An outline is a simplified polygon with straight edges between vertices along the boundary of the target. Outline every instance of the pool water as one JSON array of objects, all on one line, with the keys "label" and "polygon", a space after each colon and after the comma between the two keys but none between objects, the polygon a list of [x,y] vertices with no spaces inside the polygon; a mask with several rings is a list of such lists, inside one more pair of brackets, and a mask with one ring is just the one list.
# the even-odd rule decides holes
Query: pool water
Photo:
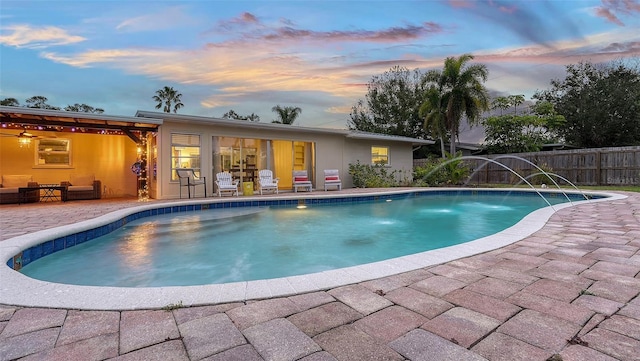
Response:
[{"label": "pool water", "polygon": [[[27,276],[46,281],[80,285],[142,287],[199,285],[276,278],[317,272],[379,261],[462,243],[497,233],[515,224],[532,211],[548,205],[537,195],[469,195],[462,196],[442,195],[350,204],[341,204],[303,208],[255,207],[210,210],[149,217],[136,220],[109,234],[34,261],[21,270]],[[553,204],[567,200],[561,197],[548,199]]]}]

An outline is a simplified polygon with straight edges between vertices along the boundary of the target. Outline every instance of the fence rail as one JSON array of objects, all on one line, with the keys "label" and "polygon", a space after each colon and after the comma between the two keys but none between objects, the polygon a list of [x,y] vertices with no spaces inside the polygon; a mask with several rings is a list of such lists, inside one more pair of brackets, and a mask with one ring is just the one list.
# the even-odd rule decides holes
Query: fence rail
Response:
[{"label": "fence rail", "polygon": [[[510,155],[494,155],[482,156],[500,163],[509,168],[509,169],[485,160],[471,159],[464,159],[471,168],[473,173],[469,183],[485,184],[514,184],[519,182],[520,178],[511,171],[517,172],[521,177],[528,177],[539,171],[532,163],[541,168],[546,172],[557,174],[577,185],[640,185],[640,147],[620,147],[618,148],[604,148],[509,154]],[[423,159],[415,159],[414,166],[422,165],[427,161]],[[560,185],[564,182],[557,180]]]}]

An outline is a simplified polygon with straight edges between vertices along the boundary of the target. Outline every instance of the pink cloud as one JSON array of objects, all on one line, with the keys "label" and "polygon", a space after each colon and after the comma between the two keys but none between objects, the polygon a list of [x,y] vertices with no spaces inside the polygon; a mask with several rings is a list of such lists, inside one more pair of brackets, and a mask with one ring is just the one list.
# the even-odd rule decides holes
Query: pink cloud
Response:
[{"label": "pink cloud", "polygon": [[596,15],[605,19],[620,26],[624,26],[624,24],[616,14],[634,15],[632,14],[636,13],[640,13],[640,3],[636,0],[602,0],[602,6],[597,8],[596,9]]},{"label": "pink cloud", "polygon": [[515,6],[508,6],[510,7],[504,6],[499,6],[498,8],[501,12],[511,14],[515,13],[517,11],[517,7]]},{"label": "pink cloud", "polygon": [[475,2],[470,0],[450,0],[448,1],[451,7],[456,8],[471,8],[475,7]]},{"label": "pink cloud", "polygon": [[600,7],[596,9],[596,15],[605,19],[615,24],[622,26],[624,26],[624,23],[614,14],[608,9]]},{"label": "pink cloud", "polygon": [[640,41],[632,41],[630,42],[621,42],[623,43],[615,42],[610,44],[602,49],[603,52],[610,53],[617,53],[620,57],[633,56],[640,56]]},{"label": "pink cloud", "polygon": [[637,2],[637,0],[602,0],[603,6],[614,9],[617,11],[622,12],[627,14],[631,14],[635,12],[640,12],[640,2]]},{"label": "pink cloud", "polygon": [[239,16],[219,23],[219,26],[225,29],[229,30],[238,27],[244,27],[248,25],[259,25],[260,23],[259,19],[254,15],[248,12],[244,12]]},{"label": "pink cloud", "polygon": [[267,40],[279,40],[283,39],[296,40],[339,41],[382,42],[380,43],[401,41],[411,39],[416,39],[431,34],[442,32],[442,28],[439,24],[431,22],[426,22],[419,26],[411,25],[403,27],[394,27],[378,31],[363,30],[349,31],[339,31],[319,32],[289,27],[284,27],[276,29],[273,33],[265,35],[263,38]]},{"label": "pink cloud", "polygon": [[245,12],[241,15],[240,20],[241,18],[242,22],[251,23],[259,23],[259,21],[257,17],[250,13],[246,12]]}]

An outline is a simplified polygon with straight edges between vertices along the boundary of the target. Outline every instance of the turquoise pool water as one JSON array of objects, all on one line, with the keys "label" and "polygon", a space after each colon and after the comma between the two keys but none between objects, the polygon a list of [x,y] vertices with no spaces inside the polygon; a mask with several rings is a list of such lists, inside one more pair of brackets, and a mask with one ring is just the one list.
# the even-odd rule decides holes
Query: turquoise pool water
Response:
[{"label": "turquoise pool water", "polygon": [[[27,276],[46,281],[82,285],[140,287],[198,285],[275,278],[317,272],[383,260],[462,243],[493,234],[512,226],[533,210],[548,206],[538,195],[510,195],[492,194],[438,195],[362,203],[306,207],[302,209],[287,207],[216,209],[143,218],[132,222],[109,234],[36,260],[21,270]],[[547,198],[553,204],[567,201],[563,196]]]}]

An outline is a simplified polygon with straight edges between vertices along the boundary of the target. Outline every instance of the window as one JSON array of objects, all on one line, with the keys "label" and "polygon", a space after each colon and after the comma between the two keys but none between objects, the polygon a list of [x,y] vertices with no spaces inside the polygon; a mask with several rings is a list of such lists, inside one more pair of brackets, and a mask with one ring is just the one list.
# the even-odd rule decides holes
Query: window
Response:
[{"label": "window", "polygon": [[372,164],[377,165],[388,165],[389,163],[389,148],[387,147],[376,146],[372,146],[371,150],[372,160]]},{"label": "window", "polygon": [[196,175],[200,176],[201,161],[200,154],[200,135],[184,134],[171,134],[171,163],[172,165],[171,180],[178,180],[176,169],[181,168],[193,168]]},{"label": "window", "polygon": [[71,156],[70,147],[71,143],[69,139],[50,138],[36,139],[35,156],[35,166],[38,167],[48,168],[48,167],[52,168],[71,167]]}]

